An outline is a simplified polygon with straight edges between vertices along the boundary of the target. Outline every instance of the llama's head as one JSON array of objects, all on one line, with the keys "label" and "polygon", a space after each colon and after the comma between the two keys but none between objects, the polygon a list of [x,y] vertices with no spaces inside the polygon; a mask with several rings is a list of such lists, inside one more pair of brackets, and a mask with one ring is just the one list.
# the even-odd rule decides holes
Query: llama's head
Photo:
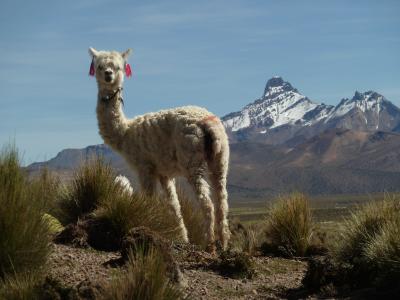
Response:
[{"label": "llama's head", "polygon": [[121,87],[124,79],[124,73],[125,71],[129,77],[130,68],[127,62],[127,59],[130,54],[132,50],[129,49],[122,53],[115,51],[98,51],[93,48],[89,48],[89,53],[92,57],[91,75],[95,75],[97,81],[99,85],[105,88],[110,88]]}]

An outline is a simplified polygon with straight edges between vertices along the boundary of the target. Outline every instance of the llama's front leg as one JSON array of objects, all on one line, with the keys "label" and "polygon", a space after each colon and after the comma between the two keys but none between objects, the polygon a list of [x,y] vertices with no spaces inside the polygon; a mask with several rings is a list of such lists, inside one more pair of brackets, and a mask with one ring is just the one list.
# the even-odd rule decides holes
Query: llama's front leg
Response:
[{"label": "llama's front leg", "polygon": [[160,181],[161,185],[165,192],[169,203],[177,219],[181,232],[181,236],[184,242],[189,242],[187,230],[185,226],[181,211],[181,207],[178,198],[176,191],[175,180],[162,176],[161,178],[160,176]]},{"label": "llama's front leg", "polygon": [[207,251],[215,255],[216,248],[215,243],[214,223],[215,221],[214,210],[214,206],[211,200],[210,195],[210,190],[209,186],[207,182],[204,178],[203,174],[199,174],[199,172],[194,172],[198,173],[188,178],[190,183],[193,188],[197,198],[200,203],[206,217]]}]

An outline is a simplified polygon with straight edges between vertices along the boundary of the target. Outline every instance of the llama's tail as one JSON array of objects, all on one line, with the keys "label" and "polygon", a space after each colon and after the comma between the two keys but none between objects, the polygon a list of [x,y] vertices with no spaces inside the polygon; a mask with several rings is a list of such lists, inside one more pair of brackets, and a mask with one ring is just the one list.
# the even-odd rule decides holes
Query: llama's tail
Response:
[{"label": "llama's tail", "polygon": [[222,123],[218,117],[212,115],[206,118],[201,121],[201,125],[204,131],[204,145],[205,153],[207,161],[211,162],[218,156],[224,156],[229,155],[229,149],[228,138],[226,134],[225,129]]}]

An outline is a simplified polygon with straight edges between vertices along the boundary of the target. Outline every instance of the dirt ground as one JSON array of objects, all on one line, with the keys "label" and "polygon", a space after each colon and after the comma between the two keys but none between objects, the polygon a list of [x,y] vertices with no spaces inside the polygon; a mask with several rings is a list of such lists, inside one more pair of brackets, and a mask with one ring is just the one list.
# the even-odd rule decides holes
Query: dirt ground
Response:
[{"label": "dirt ground", "polygon": [[[301,281],[307,269],[307,263],[303,261],[268,257],[251,257],[255,270],[251,278],[237,279],[224,276],[208,267],[213,259],[208,253],[194,250],[185,250],[175,249],[178,263],[184,276],[182,287],[189,299],[283,299],[288,298],[288,292],[301,287]],[[92,293],[85,291],[85,289],[96,287],[99,283],[110,280],[118,271],[120,267],[116,262],[120,257],[119,252],[105,252],[89,249],[77,248],[65,245],[55,245],[49,260],[49,277],[60,282],[64,286],[76,289],[82,298],[90,299]]]}]

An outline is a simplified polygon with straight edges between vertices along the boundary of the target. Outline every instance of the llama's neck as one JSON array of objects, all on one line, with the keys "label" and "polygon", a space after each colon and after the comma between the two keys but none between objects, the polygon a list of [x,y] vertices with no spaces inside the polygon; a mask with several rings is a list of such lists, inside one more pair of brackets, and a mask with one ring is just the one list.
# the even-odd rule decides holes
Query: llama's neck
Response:
[{"label": "llama's neck", "polygon": [[110,145],[113,149],[118,150],[120,149],[126,132],[128,127],[128,121],[125,116],[122,110],[122,88],[119,87],[113,90],[107,89],[103,89],[99,88],[97,107],[97,115],[99,130],[99,132],[103,139],[106,144]]}]

